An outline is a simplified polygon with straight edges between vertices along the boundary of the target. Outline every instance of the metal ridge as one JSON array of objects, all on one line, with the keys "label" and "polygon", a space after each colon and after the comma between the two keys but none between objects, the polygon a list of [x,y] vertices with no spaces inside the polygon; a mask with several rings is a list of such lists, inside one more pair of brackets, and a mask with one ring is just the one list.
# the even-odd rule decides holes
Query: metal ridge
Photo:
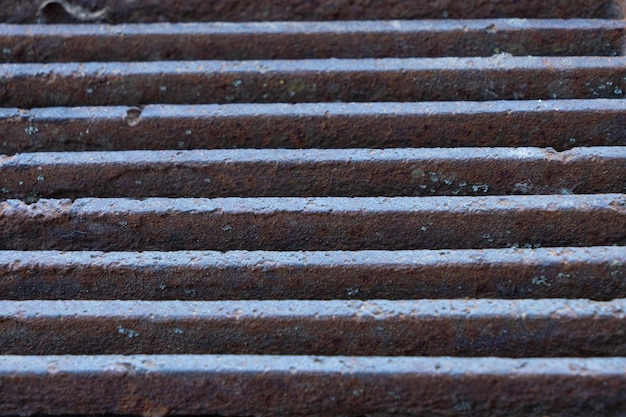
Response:
[{"label": "metal ridge", "polygon": [[127,150],[132,149],[283,148],[362,148],[508,146],[539,146],[564,150],[579,146],[623,146],[626,135],[626,100],[595,99],[591,100],[533,100],[470,102],[358,103],[239,104],[209,105],[148,105],[141,108],[128,106],[35,108],[30,110],[13,108],[0,109],[0,126],[4,134],[0,146],[3,153],[43,151]]},{"label": "metal ridge", "polygon": [[622,331],[626,301],[621,299],[604,302],[550,299],[534,300],[422,300],[278,300],[178,301],[100,301],[66,300],[0,301],[0,354],[40,355],[53,354],[183,354],[260,354],[390,356],[473,356],[539,357],[626,356],[626,334]]},{"label": "metal ridge", "polygon": [[577,195],[457,197],[263,198],[170,199],[164,198],[148,198],[143,200],[82,198],[75,200],[42,200],[30,205],[17,200],[10,200],[0,203],[0,249],[115,250],[352,250],[375,249],[453,249],[525,246],[594,246],[626,243],[626,194],[597,194],[593,195]]},{"label": "metal ridge", "polygon": [[560,194],[617,193],[626,191],[626,147],[589,147],[560,152],[536,148],[515,148],[389,149],[385,150],[365,149],[291,150],[269,149],[167,151],[69,152],[53,152],[22,154],[0,159],[1,200],[19,198],[31,202],[40,198],[121,197],[229,197],[296,196],[305,197],[328,196],[400,196],[538,194]]},{"label": "metal ridge", "polygon": [[[602,417],[620,412],[626,405],[624,397],[626,364],[624,358],[569,358],[533,359],[420,357],[350,357],[207,355],[120,355],[114,356],[0,356],[0,413],[57,413],[163,415],[247,415],[252,409],[258,416],[331,415],[365,413],[372,415],[388,415],[390,409],[400,415],[445,415],[469,412],[476,416],[508,416],[513,413],[526,414],[532,410],[556,416],[581,415]],[[133,397],[144,401],[131,401],[129,391]]]},{"label": "metal ridge", "polygon": [[626,247],[606,247],[515,249],[384,251],[254,252],[238,251],[116,252],[0,251],[0,291],[4,299],[22,300],[31,299],[102,299],[187,300],[322,299],[381,298],[392,299],[448,298],[585,298],[603,300],[626,297]]},{"label": "metal ridge", "polygon": [[[142,105],[154,103],[185,104],[263,102],[278,103],[352,101],[360,102],[435,101],[483,101],[509,99],[569,99],[622,98],[626,89],[626,57],[516,57],[498,55],[487,58],[409,58],[232,61],[178,61],[32,64],[0,64],[0,101],[6,107],[31,107],[97,105]],[[32,91],[41,92],[33,96]]]},{"label": "metal ridge", "polygon": [[98,25],[79,24],[63,25],[20,25],[0,24],[0,44],[5,52],[0,55],[0,62],[138,61],[222,59],[227,60],[256,59],[355,58],[473,56],[489,56],[499,53],[509,53],[515,55],[561,56],[622,55],[626,27],[624,21],[599,19],[479,19],[475,20],[428,20],[297,22],[251,22],[169,23]]}]

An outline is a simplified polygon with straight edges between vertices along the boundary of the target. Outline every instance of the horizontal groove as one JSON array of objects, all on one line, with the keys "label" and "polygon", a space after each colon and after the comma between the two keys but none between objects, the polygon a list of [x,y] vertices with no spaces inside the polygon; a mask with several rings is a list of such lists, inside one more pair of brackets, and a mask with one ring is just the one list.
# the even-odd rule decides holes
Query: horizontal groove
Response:
[{"label": "horizontal groove", "polygon": [[52,62],[196,60],[232,60],[265,59],[427,57],[462,56],[490,56],[497,53],[509,53],[515,55],[562,56],[623,55],[625,28],[624,21],[611,21],[596,19],[552,20],[494,19],[489,20],[288,22],[155,24],[97,25],[12,25],[0,24],[0,62]]},{"label": "horizontal groove", "polygon": [[22,199],[32,203],[40,198],[121,197],[135,198],[152,197],[237,197],[292,196],[296,197],[355,196],[399,196],[537,194],[578,194],[626,192],[626,147],[594,147],[558,152],[551,149],[519,148],[390,149],[268,150],[249,149],[239,150],[151,151],[29,153],[0,159],[0,182],[3,186],[0,199]]},{"label": "horizontal groove", "polygon": [[287,252],[81,252],[0,251],[0,298],[17,300],[38,299],[85,299],[203,300],[210,301],[229,299],[341,299],[500,298],[584,298],[603,300],[626,297],[626,247],[605,247],[431,251]]},{"label": "horizontal groove", "polygon": [[567,99],[622,98],[626,89],[626,57],[513,57],[501,54],[492,57],[458,58],[354,59],[232,61],[185,61],[31,64],[0,64],[0,101],[4,106],[25,108],[54,106],[176,104],[267,102],[354,102],[460,101],[480,101],[514,99]]},{"label": "horizontal groove", "polygon": [[19,250],[102,250],[106,251],[163,250],[313,250],[414,249],[450,249],[540,246],[593,246],[626,244],[626,194],[599,194],[595,195],[567,195],[488,197],[304,198],[252,198],[182,199],[150,198],[142,200],[114,199],[41,200],[29,205],[16,199],[0,203],[0,248]]},{"label": "horizontal groove", "polygon": [[583,0],[564,1],[558,0],[530,0],[522,1],[506,0],[485,2],[478,0],[459,2],[437,1],[420,1],[418,5],[414,1],[400,0],[380,2],[374,6],[367,0],[324,0],[313,2],[298,1],[268,0],[252,3],[218,0],[208,3],[202,0],[189,0],[182,3],[175,0],[151,0],[139,2],[132,0],[95,0],[55,1],[45,2],[42,9],[40,0],[5,0],[0,15],[0,21],[13,23],[40,22],[53,23],[91,20],[118,23],[128,22],[191,21],[325,20],[367,20],[390,19],[496,18],[501,17],[538,18],[570,18],[583,17],[620,18],[624,16],[624,5],[622,0],[595,1]]},{"label": "horizontal groove", "polygon": [[527,415],[529,410],[539,410],[552,416],[597,416],[618,415],[626,406],[626,397],[622,394],[626,388],[626,358],[556,358],[552,359],[456,358],[268,356],[198,355],[127,355],[82,357],[62,356],[0,356],[0,414],[30,415],[44,410],[51,415],[61,413],[152,415],[174,410],[183,415],[248,415],[251,409],[259,416],[326,416],[362,414],[385,415],[392,409],[396,415],[457,415],[460,410],[470,410],[473,416],[496,416]]},{"label": "horizontal groove", "polygon": [[286,104],[166,105],[148,105],[143,108],[119,107],[39,108],[29,110],[0,107],[0,128],[4,134],[0,143],[0,153],[8,154],[43,151],[94,151],[160,149],[259,148],[399,148],[420,147],[525,146],[550,147],[561,151],[578,146],[623,146],[626,135],[626,100],[595,99],[584,100],[396,103],[322,103]]},{"label": "horizontal groove", "polygon": [[300,355],[414,356],[597,357],[626,355],[626,336],[624,329],[626,300],[618,299],[607,302],[576,300],[543,299],[539,300],[433,300],[395,301],[383,300],[275,301],[105,301],[0,301],[0,354],[39,355],[74,354],[277,354]]}]

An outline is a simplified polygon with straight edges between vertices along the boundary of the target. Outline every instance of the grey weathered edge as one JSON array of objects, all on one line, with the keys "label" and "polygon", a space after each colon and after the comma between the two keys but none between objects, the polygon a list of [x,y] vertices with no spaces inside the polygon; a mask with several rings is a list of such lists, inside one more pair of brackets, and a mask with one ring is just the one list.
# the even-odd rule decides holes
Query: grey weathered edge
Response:
[{"label": "grey weathered edge", "polygon": [[149,416],[218,414],[225,415],[290,416],[300,415],[321,416],[355,415],[362,412],[369,415],[430,416],[457,415],[465,413],[482,416],[498,416],[548,414],[558,416],[597,416],[620,415],[626,405],[626,358],[519,359],[489,358],[352,357],[189,355],[115,356],[0,356],[0,415],[108,413]]},{"label": "grey weathered edge", "polygon": [[127,299],[162,300],[276,299],[413,298],[451,298],[474,297],[497,298],[589,298],[601,300],[626,297],[626,247],[604,246],[605,247],[516,249],[384,251],[256,252],[236,251],[118,252],[0,251],[0,298],[18,300],[35,299]]}]

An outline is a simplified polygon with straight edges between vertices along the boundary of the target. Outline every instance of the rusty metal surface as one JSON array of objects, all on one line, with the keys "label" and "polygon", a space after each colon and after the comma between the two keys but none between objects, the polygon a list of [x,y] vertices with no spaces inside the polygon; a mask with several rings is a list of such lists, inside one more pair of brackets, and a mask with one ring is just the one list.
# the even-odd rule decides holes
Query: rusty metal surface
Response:
[{"label": "rusty metal surface", "polygon": [[[253,408],[257,416],[354,416],[359,415],[388,416],[391,408],[397,416],[434,416],[467,415],[486,417],[520,415],[580,416],[603,417],[620,414],[626,407],[626,362],[623,358],[553,359],[359,357],[190,355],[139,355],[78,357],[66,356],[0,356],[0,413],[14,413],[22,415],[55,413],[157,415],[248,415]],[[69,399],[65,390],[75,393]]]},{"label": "rusty metal surface", "polygon": [[6,107],[82,106],[87,105],[141,105],[153,103],[180,104],[274,102],[290,103],[305,102],[335,102],[454,101],[458,100],[475,101],[522,99],[569,99],[622,98],[626,89],[626,57],[514,57],[501,54],[487,58],[416,58],[226,61],[184,61],[30,64],[0,64],[0,101]]},{"label": "rusty metal surface", "polygon": [[20,198],[30,203],[42,198],[119,197],[234,197],[293,196],[299,197],[330,196],[431,196],[436,195],[469,196],[525,194],[571,194],[618,193],[626,191],[626,147],[589,147],[560,152],[551,149],[527,148],[376,149],[282,150],[136,151],[21,154],[0,159],[0,200]]},{"label": "rusty metal surface", "polygon": [[10,108],[0,110],[0,127],[4,133],[0,145],[0,152],[7,154],[42,151],[95,151],[159,149],[260,148],[360,148],[507,146],[538,146],[564,150],[579,146],[623,146],[626,135],[626,100],[595,99],[589,100],[392,103],[336,103],[185,105],[149,105],[142,108],[119,107],[40,108],[29,110]]},{"label": "rusty metal surface", "polygon": [[466,197],[401,197],[251,198],[182,199],[148,198],[142,200],[81,198],[76,200],[43,200],[29,205],[17,199],[0,203],[0,249],[35,250],[53,249],[62,250],[280,250],[446,249],[513,247],[622,245],[626,243],[626,194],[595,194],[591,195],[573,195]]},{"label": "rusty metal surface", "polygon": [[357,58],[475,56],[489,56],[499,53],[509,53],[514,55],[561,56],[621,55],[624,47],[625,25],[624,21],[588,20],[541,20],[495,19],[490,20],[302,22],[206,23],[132,25],[0,25],[0,62],[142,61],[219,59],[224,60],[264,59]]},{"label": "rusty metal surface", "polygon": [[[260,2],[147,0],[0,0],[0,385],[0,416],[77,415],[352,416],[618,416],[626,411],[626,100],[625,0],[478,0],[462,1],[264,0]],[[32,23],[71,22],[57,26]]]},{"label": "rusty metal surface", "polygon": [[0,353],[23,355],[74,354],[252,354],[380,356],[549,357],[597,357],[626,355],[626,333],[624,329],[626,301],[621,299],[604,302],[553,299],[531,300],[482,300],[349,300],[185,301],[45,301],[0,301]]},{"label": "rusty metal surface", "polygon": [[626,297],[626,247],[602,247],[574,248],[391,251],[323,252],[209,252],[205,251],[169,252],[74,252],[0,251],[0,298],[17,300],[36,299],[134,299],[157,300],[314,299],[350,299],[491,298],[587,298],[601,300]]},{"label": "rusty metal surface", "polygon": [[[313,2],[302,0],[266,0],[250,3],[228,0],[218,0],[208,3],[202,0],[190,0],[183,2],[172,0],[146,0],[139,2],[132,0],[94,0],[54,1],[48,2],[46,7],[40,7],[44,2],[37,0],[3,0],[0,10],[0,21],[14,23],[53,23],[82,21],[91,11],[98,21],[114,23],[128,22],[183,21],[328,20],[417,19],[520,17],[518,18],[570,18],[581,17],[620,18],[624,16],[624,5],[622,0],[597,1],[579,0],[530,0],[520,1],[512,0],[486,1],[476,0],[460,2],[451,2],[447,0],[423,1],[398,0],[386,1],[375,6],[365,0],[324,0]],[[81,7],[85,13],[67,14],[68,5]]]}]

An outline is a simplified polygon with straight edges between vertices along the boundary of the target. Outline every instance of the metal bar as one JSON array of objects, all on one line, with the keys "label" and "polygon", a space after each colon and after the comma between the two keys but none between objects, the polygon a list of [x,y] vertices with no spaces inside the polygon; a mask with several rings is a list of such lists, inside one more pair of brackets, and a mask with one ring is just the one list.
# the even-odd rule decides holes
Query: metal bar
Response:
[{"label": "metal bar", "polygon": [[118,105],[161,103],[178,104],[277,102],[283,103],[349,101],[363,102],[452,101],[464,100],[477,101],[517,99],[567,99],[622,98],[626,89],[626,57],[514,57],[500,55],[488,58],[417,58],[233,61],[173,61],[118,63],[0,64],[0,102],[3,106],[28,108],[53,106]]},{"label": "metal bar", "polygon": [[534,148],[396,149],[280,150],[140,151],[18,154],[0,159],[0,199],[22,199],[32,203],[40,198],[121,197],[243,197],[288,196],[304,197],[325,196],[398,196],[540,194],[618,193],[626,191],[626,147],[575,148],[564,152]]},{"label": "metal bar", "polygon": [[304,198],[253,198],[183,199],[149,198],[142,200],[114,199],[41,200],[30,205],[18,200],[10,200],[0,203],[0,248],[23,250],[203,250],[281,250],[446,249],[521,247],[526,246],[575,246],[622,245],[626,243],[626,194],[621,194],[486,197]]},{"label": "metal bar", "polygon": [[371,300],[367,301],[351,300],[310,301],[306,300],[264,301],[78,301],[0,301],[0,354],[34,355],[162,354],[260,354],[386,356],[424,356],[587,357],[626,356],[625,310],[626,299],[607,301],[545,299],[540,300],[419,300],[409,301]]},{"label": "metal bar", "polygon": [[607,247],[581,248],[456,250],[325,252],[78,252],[0,251],[0,298],[17,300],[38,299],[82,299],[86,300],[127,299],[161,300],[352,299],[484,298],[587,298],[601,300],[626,297],[626,247]]},{"label": "metal bar", "polygon": [[293,356],[167,355],[81,357],[63,356],[0,356],[0,413],[5,415],[58,414],[181,415],[246,415],[253,409],[258,416],[330,416],[354,414],[386,415],[392,409],[396,415],[408,416],[429,415],[434,416],[470,413],[474,416],[497,416],[524,415],[533,410],[553,416],[583,416],[600,417],[619,414],[626,406],[626,362],[625,358],[553,359],[329,357]]},{"label": "metal bar", "polygon": [[49,2],[43,9],[39,0],[4,0],[0,15],[0,21],[15,23],[50,22],[77,22],[89,20],[89,13],[77,13],[73,10],[78,6],[84,11],[93,13],[96,20],[118,23],[126,22],[189,21],[326,20],[351,20],[476,18],[516,17],[523,18],[569,18],[584,17],[619,18],[624,16],[623,2],[619,0],[597,2],[585,0],[564,1],[556,0],[539,0],[486,2],[478,0],[459,2],[444,2],[397,0],[381,2],[374,7],[367,1],[325,0],[314,2],[266,0],[252,4],[225,0],[218,0],[208,3],[202,0],[192,0],[181,3],[175,0],[149,0],[138,3],[132,0],[75,0],[70,3],[59,1]]},{"label": "metal bar", "polygon": [[0,62],[145,61],[176,60],[232,60],[265,59],[429,57],[460,56],[489,56],[499,53],[509,53],[515,55],[560,56],[623,55],[625,22],[594,19],[545,20],[492,19],[488,20],[400,21],[287,22],[154,24],[90,25],[16,25],[0,24]]},{"label": "metal bar", "polygon": [[623,146],[626,135],[626,100],[595,99],[589,100],[392,103],[230,104],[226,105],[148,105],[143,108],[117,107],[43,108],[29,110],[0,108],[0,128],[3,134],[0,144],[0,152],[5,154],[40,151],[60,151],[221,148],[380,148],[414,147],[525,146],[552,147],[561,151],[577,146]]}]

